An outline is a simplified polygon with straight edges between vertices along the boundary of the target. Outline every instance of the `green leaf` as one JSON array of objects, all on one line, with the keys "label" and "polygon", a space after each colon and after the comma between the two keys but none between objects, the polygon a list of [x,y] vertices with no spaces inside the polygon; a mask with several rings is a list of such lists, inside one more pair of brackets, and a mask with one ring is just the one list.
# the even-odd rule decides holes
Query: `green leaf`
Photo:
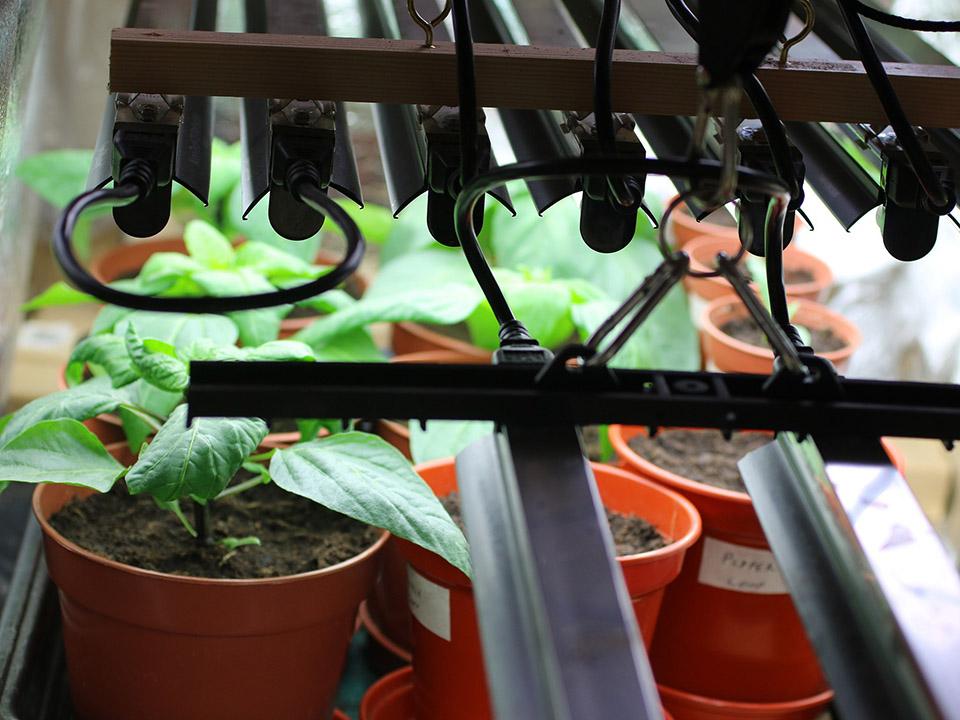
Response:
[{"label": "green leaf", "polygon": [[433,551],[469,575],[470,567],[466,540],[430,489],[412,469],[402,454],[379,437],[362,433],[348,432],[278,450],[270,462],[270,474],[276,484],[284,489],[362,522],[381,528]]},{"label": "green leaf", "polygon": [[103,369],[110,378],[114,387],[121,387],[129,384],[140,378],[140,373],[129,356],[125,341],[118,336],[110,334],[88,336],[75,347],[68,361],[66,371],[68,377],[78,382],[82,380],[84,367],[88,363]]},{"label": "green leaf", "polygon": [[292,340],[279,340],[268,342],[260,346],[239,348],[234,346],[220,346],[201,340],[189,348],[186,354],[190,360],[226,360],[249,361],[311,361],[315,360],[313,350],[304,343]]},{"label": "green leaf", "polygon": [[118,319],[113,329],[116,335],[126,336],[127,327],[132,324],[140,338],[150,338],[163,341],[182,351],[199,338],[207,338],[221,345],[234,344],[238,338],[237,326],[228,318],[222,316],[209,314],[183,314],[134,311]]},{"label": "green leaf", "polygon": [[131,324],[127,328],[125,339],[128,355],[139,374],[146,382],[166,392],[177,393],[183,392],[189,386],[189,377],[186,365],[176,357],[173,346],[156,339],[149,339],[150,347],[137,334],[135,327]]},{"label": "green leaf", "polygon": [[175,410],[126,476],[126,484],[132,495],[147,492],[161,501],[170,501],[188,496],[194,496],[207,500],[216,496],[225,488],[248,455],[253,452],[268,432],[263,420],[246,418],[195,418],[190,427],[186,427],[187,405],[181,405]]},{"label": "green leaf", "polygon": [[456,456],[459,452],[479,438],[493,434],[494,426],[493,422],[455,421],[444,421],[432,420],[427,423],[425,432],[418,421],[409,421],[411,455],[415,463],[422,463],[431,460]]},{"label": "green leaf", "polygon": [[152,254],[142,267],[137,277],[142,287],[141,292],[148,294],[158,294],[163,293],[170,297],[175,295],[170,289],[177,287],[178,282],[191,277],[195,273],[206,269],[199,262],[190,256],[174,252],[161,252]]},{"label": "green leaf", "polygon": [[[389,209],[372,203],[366,203],[361,209],[348,199],[338,199],[337,202],[355,222],[364,238],[369,244],[380,245],[385,243],[393,228],[395,221]],[[328,227],[338,234],[342,235],[338,227],[332,221]]]},{"label": "green leaf", "polygon": [[96,436],[77,420],[64,418],[42,421],[24,430],[6,444],[0,451],[0,482],[18,482],[33,483],[52,482],[89,487],[101,492],[108,492],[123,470],[123,466],[110,455]]},{"label": "green leaf", "polygon": [[155,432],[155,428],[145,420],[143,415],[130,407],[123,405],[118,408],[117,413],[121,421],[121,425],[129,448],[133,453],[138,453],[150,436]]},{"label": "green leaf", "polygon": [[226,269],[233,266],[235,258],[235,252],[231,243],[216,227],[202,220],[192,220],[184,227],[184,239],[189,255],[201,265],[211,269]]},{"label": "green leaf", "polygon": [[[230,296],[256,294],[274,291],[274,287],[265,278],[248,268],[231,270],[210,270],[194,275],[193,279],[211,296]],[[247,346],[261,345],[278,337],[282,320],[291,308],[290,304],[275,307],[232,313],[228,316],[237,326],[241,343]]]},{"label": "green leaf", "polygon": [[[74,198],[86,189],[86,183],[93,159],[93,151],[88,149],[60,149],[41,153],[25,159],[16,169],[16,175],[51,204],[58,208],[64,208]],[[109,208],[105,208],[100,212],[106,212]]]},{"label": "green leaf", "polygon": [[15,413],[7,423],[0,434],[0,448],[27,429],[47,420],[67,418],[77,420],[84,420],[103,413],[114,412],[124,399],[122,394],[112,388],[110,379],[106,377],[92,379],[79,385],[47,395],[30,402]]},{"label": "green leaf", "polygon": [[25,303],[20,308],[23,313],[43,308],[92,303],[98,301],[94,297],[75,289],[64,281],[58,281],[41,293]]},{"label": "green leaf", "polygon": [[116,326],[120,321],[134,313],[135,311],[117,306],[109,305],[105,305],[100,311],[94,319],[91,329],[91,334],[97,334],[113,332]]},{"label": "green leaf", "polygon": [[229,551],[233,551],[240,547],[252,545],[261,545],[261,542],[259,538],[255,536],[248,536],[244,537],[226,537],[217,541]]},{"label": "green leaf", "polygon": [[235,263],[237,268],[244,268],[255,272],[273,283],[284,281],[314,279],[330,271],[330,268],[316,266],[272,246],[261,242],[246,242],[237,249]]},{"label": "green leaf", "polygon": [[296,303],[297,306],[311,309],[320,314],[329,314],[353,305],[358,301],[349,295],[346,291],[338,289],[333,289],[312,298]]},{"label": "green leaf", "polygon": [[458,284],[450,284],[442,286],[431,286],[399,292],[395,294],[370,297],[366,296],[354,304],[327,316],[322,317],[293,337],[317,349],[336,337],[375,322],[390,322],[411,321],[444,325],[455,324],[466,319],[482,300],[482,293],[476,288]]},{"label": "green leaf", "polygon": [[317,342],[312,348],[315,359],[320,362],[384,362],[385,358],[382,351],[377,346],[369,332],[364,329],[355,329]]},{"label": "green leaf", "polygon": [[[497,275],[504,293],[516,317],[523,322],[529,332],[545,347],[556,348],[568,341],[575,332],[571,311],[572,300],[570,290],[562,284],[528,279],[499,270]],[[488,303],[484,300],[467,320],[473,342],[480,347],[492,350],[499,347],[499,326]]]},{"label": "green leaf", "polygon": [[437,287],[459,284],[472,288],[476,288],[476,281],[462,252],[453,252],[435,245],[429,249],[406,255],[383,265],[363,300],[380,299],[397,295],[405,291],[422,290],[425,284],[424,279],[428,277],[430,286]]}]

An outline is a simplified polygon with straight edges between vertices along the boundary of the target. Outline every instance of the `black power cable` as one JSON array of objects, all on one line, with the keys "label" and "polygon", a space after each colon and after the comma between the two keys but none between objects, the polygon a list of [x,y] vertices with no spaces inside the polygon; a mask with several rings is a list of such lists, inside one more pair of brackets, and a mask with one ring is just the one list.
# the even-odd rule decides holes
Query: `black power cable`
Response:
[{"label": "black power cable", "polygon": [[880,59],[870,36],[860,16],[860,10],[855,0],[837,0],[840,9],[868,76],[879,98],[890,123],[917,177],[919,183],[927,197],[927,209],[935,214],[944,215],[949,213],[955,205],[955,196],[944,187],[933,168],[902,107]]},{"label": "black power cable", "polygon": [[149,296],[126,292],[105,285],[89,274],[76,257],[72,244],[73,233],[80,216],[85,210],[98,206],[126,206],[147,195],[153,188],[155,177],[152,166],[144,160],[133,160],[126,164],[114,188],[91,190],[75,198],[63,212],[54,235],[53,247],[56,258],[67,276],[76,288],[104,302],[137,310],[186,313],[224,313],[269,307],[301,301],[335,288],[359,268],[365,249],[365,242],[355,222],[336,202],[323,193],[315,183],[316,169],[305,161],[296,161],[291,164],[286,177],[287,186],[298,200],[330,218],[341,230],[348,245],[344,259],[328,273],[304,285],[272,292],[239,296],[178,298]]},{"label": "black power cable", "polygon": [[476,81],[474,65],[473,40],[468,4],[467,0],[454,0],[452,13],[456,54],[460,127],[461,173],[461,181],[464,186],[476,175],[478,169],[477,152],[479,114],[476,97]]},{"label": "black power cable", "polygon": [[[625,177],[641,174],[653,174],[686,178],[692,181],[719,181],[723,172],[723,163],[709,160],[696,161],[663,159],[598,156],[589,158],[573,158],[544,161],[529,161],[501,166],[475,178],[461,190],[455,206],[455,222],[458,236],[469,264],[497,319],[503,326],[516,321],[485,259],[474,229],[472,215],[475,204],[489,189],[514,180],[542,180],[568,176]],[[777,200],[768,219],[768,243],[782,245],[783,222],[790,196],[789,189],[781,179],[742,166],[737,173],[737,184],[746,190],[770,196]],[[767,289],[774,298],[770,305],[786,308],[786,298],[782,278],[772,278]],[[790,325],[781,312],[778,323]]]},{"label": "black power cable", "polygon": [[859,15],[882,24],[908,30],[924,32],[960,32],[960,20],[933,20],[909,18],[885,12],[864,3],[859,0],[850,0],[850,5]]},{"label": "black power cable", "polygon": [[617,28],[620,14],[620,0],[605,0],[603,7],[597,39],[594,69],[594,113],[598,139],[602,153],[613,155],[615,151],[615,130],[613,120],[612,87],[612,70]]}]

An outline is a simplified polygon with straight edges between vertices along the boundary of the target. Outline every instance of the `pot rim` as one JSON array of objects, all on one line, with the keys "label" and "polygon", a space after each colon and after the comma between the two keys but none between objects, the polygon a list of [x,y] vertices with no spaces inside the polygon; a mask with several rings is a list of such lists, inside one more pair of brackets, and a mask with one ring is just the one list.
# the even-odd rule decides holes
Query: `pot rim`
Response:
[{"label": "pot rim", "polygon": [[361,552],[344,561],[328,567],[303,573],[267,578],[203,578],[177,575],[139,568],[102,557],[78,545],[61,534],[52,526],[41,510],[40,501],[42,494],[48,486],[65,485],[57,483],[39,483],[32,494],[31,505],[34,516],[40,525],[45,536],[56,543],[67,552],[115,571],[183,585],[216,586],[226,588],[235,587],[290,584],[337,573],[347,567],[359,564],[380,551],[390,535],[388,531],[381,529],[378,539]]},{"label": "pot rim", "polygon": [[827,705],[834,698],[834,693],[830,688],[810,696],[788,700],[771,702],[748,702],[713,698],[692,693],[658,683],[657,687],[661,695],[685,700],[707,707],[726,710],[735,710],[747,717],[762,713],[766,715],[772,710],[787,712],[801,711]]},{"label": "pot rim", "polygon": [[[734,306],[737,317],[746,317],[747,311],[739,297],[733,293],[716,298],[708,303],[701,314],[701,330],[711,336],[713,340],[727,346],[740,353],[759,359],[773,360],[773,350],[749,344],[731,336],[720,329],[712,317],[720,311]],[[796,297],[790,301],[798,305],[798,321],[803,324],[799,317],[807,310],[821,313],[827,320],[826,324],[844,340],[844,346],[837,350],[817,354],[822,357],[833,362],[845,360],[859,347],[862,341],[862,335],[855,325],[840,314],[817,302]]]},{"label": "pot rim", "polygon": [[[479,360],[489,362],[492,352],[466,342],[452,338],[430,329],[427,325],[411,321],[403,321],[392,324],[400,327],[406,332],[425,342],[435,345],[435,350],[443,350],[474,357]],[[406,353],[400,356],[410,355],[420,353]]]},{"label": "pot rim", "polygon": [[[627,469],[619,468],[610,464],[590,461],[591,470],[595,472],[598,467],[607,472],[635,482],[647,489],[666,495],[691,519],[689,530],[679,537],[674,538],[660,549],[626,555],[618,555],[614,558],[620,563],[632,563],[637,561],[650,562],[672,555],[686,551],[698,540],[702,532],[702,519],[694,504],[673,489],[661,486]],[[415,465],[414,469],[419,475],[421,471],[429,471],[439,467],[448,466],[455,463],[454,457],[436,459]],[[641,518],[648,522],[647,518]]]},{"label": "pot rim", "polygon": [[[644,427],[614,424],[608,427],[608,436],[619,457],[630,465],[638,468],[640,472],[648,472],[658,480],[664,481],[687,492],[714,499],[732,502],[744,506],[752,506],[752,501],[748,493],[729,490],[702,483],[673,472],[651,462],[632,449],[627,441],[624,431],[636,429],[641,432],[645,431]],[[681,427],[671,427],[662,429],[703,430],[707,428]]]},{"label": "pot rim", "polygon": [[[783,262],[785,269],[791,267],[809,269],[814,276],[812,280],[800,283],[784,284],[788,295],[811,295],[816,294],[830,286],[833,275],[829,265],[815,255],[796,247],[791,246],[784,251]],[[690,270],[708,271],[712,269],[695,257],[698,249],[712,245],[740,245],[738,240],[715,235],[703,235],[690,240],[683,249],[690,257]],[[721,277],[700,278],[714,285],[729,287],[729,283]],[[751,286],[756,290],[756,283],[751,281]]]}]

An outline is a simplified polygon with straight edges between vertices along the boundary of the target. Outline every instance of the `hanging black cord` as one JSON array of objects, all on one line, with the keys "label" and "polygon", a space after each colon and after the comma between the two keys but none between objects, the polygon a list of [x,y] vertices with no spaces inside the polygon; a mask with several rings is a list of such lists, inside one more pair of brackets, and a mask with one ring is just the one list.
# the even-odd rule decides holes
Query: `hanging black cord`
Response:
[{"label": "hanging black cord", "polygon": [[[719,181],[723,171],[722,163],[710,160],[696,161],[663,159],[599,156],[590,158],[572,158],[544,161],[528,161],[501,166],[477,177],[463,189],[457,199],[455,209],[455,227],[468,260],[479,284],[488,298],[498,320],[502,325],[512,320],[513,316],[501,292],[502,306],[495,305],[487,286],[489,282],[500,292],[477,241],[472,215],[475,204],[490,189],[514,180],[543,180],[568,176],[627,177],[642,174],[654,174],[684,178],[694,181]],[[746,190],[780,198],[773,213],[768,219],[768,241],[782,244],[783,215],[789,200],[789,190],[781,179],[747,168],[738,168],[737,177],[738,185]],[[468,253],[467,247],[476,249]]]},{"label": "hanging black cord", "polygon": [[[756,110],[769,144],[774,166],[778,175],[789,185],[791,196],[789,210],[797,210],[804,200],[804,189],[798,178],[792,160],[786,130],[762,84],[754,74],[742,78],[744,90]],[[698,18],[683,0],[666,0],[668,9],[691,38],[697,43],[700,24]]]},{"label": "hanging black cord", "polygon": [[615,154],[615,130],[613,120],[612,85],[612,72],[616,35],[620,14],[620,0],[605,0],[604,2],[596,44],[596,52],[594,66],[594,113],[598,139],[602,152],[611,155]]},{"label": "hanging black cord", "polygon": [[127,164],[114,188],[88,191],[75,198],[64,211],[54,234],[53,247],[55,255],[64,272],[76,288],[106,303],[139,310],[186,313],[223,313],[269,307],[301,301],[332,289],[341,283],[357,269],[365,251],[365,242],[356,224],[348,214],[313,182],[315,171],[308,162],[293,162],[287,175],[287,184],[294,196],[315,210],[324,214],[340,228],[346,240],[347,250],[343,261],[330,272],[304,285],[272,292],[230,297],[195,297],[181,298],[146,296],[127,292],[105,285],[89,274],[75,256],[72,245],[72,237],[77,223],[83,211],[98,206],[124,206],[133,203],[151,190],[155,181],[153,171],[148,162],[133,160]]},{"label": "hanging black cord", "polygon": [[882,24],[908,30],[926,32],[960,32],[960,20],[933,20],[909,18],[885,12],[870,6],[858,0],[851,0],[850,5],[859,15]]},{"label": "hanging black cord", "polygon": [[937,214],[948,214],[955,204],[954,199],[938,178],[903,109],[863,22],[856,4],[853,0],[837,0],[840,9],[868,76],[896,135],[928,199],[928,209]]},{"label": "hanging black cord", "polygon": [[475,74],[472,31],[467,0],[454,0],[452,12],[456,53],[460,128],[461,170],[461,184],[465,185],[473,179],[478,169],[477,152],[479,115],[476,97],[476,78]]}]

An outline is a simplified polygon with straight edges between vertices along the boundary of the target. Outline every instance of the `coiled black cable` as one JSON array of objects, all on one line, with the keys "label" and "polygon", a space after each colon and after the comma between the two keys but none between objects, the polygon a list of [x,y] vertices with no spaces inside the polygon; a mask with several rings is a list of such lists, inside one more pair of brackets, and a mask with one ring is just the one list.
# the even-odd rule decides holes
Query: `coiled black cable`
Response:
[{"label": "coiled black cable", "polygon": [[857,0],[838,0],[838,4],[863,65],[893,129],[928,200],[928,208],[931,212],[942,215],[949,214],[956,200],[940,181],[920,143],[901,105],[869,34],[860,16]]},{"label": "coiled black cable", "polygon": [[908,30],[926,32],[955,32],[960,31],[960,20],[931,20],[905,17],[885,12],[870,6],[858,0],[851,0],[850,5],[859,15],[882,24]]},{"label": "coiled black cable", "polygon": [[340,206],[320,190],[310,163],[299,161],[292,163],[287,174],[287,186],[297,199],[326,216],[340,228],[347,244],[346,256],[332,271],[304,285],[272,292],[238,296],[173,298],[141,295],[124,291],[105,285],[92,276],[77,259],[72,246],[72,238],[77,222],[84,211],[97,206],[125,206],[133,203],[153,189],[156,177],[150,164],[139,159],[126,163],[114,188],[90,190],[75,198],[65,209],[54,233],[53,248],[55,256],[67,277],[76,288],[106,303],[138,310],[185,313],[224,313],[269,307],[301,301],[333,289],[356,271],[364,254],[365,242],[355,222]]}]

